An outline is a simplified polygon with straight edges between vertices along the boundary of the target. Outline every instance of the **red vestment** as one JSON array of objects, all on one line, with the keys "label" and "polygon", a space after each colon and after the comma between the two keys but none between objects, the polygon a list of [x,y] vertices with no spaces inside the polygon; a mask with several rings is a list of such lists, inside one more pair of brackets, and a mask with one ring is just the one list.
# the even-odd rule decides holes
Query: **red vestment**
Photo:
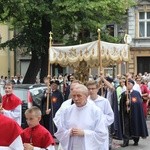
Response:
[{"label": "red vestment", "polygon": [[22,128],[13,120],[1,114],[0,115],[0,146],[7,146],[11,145],[11,144],[22,132]]},{"label": "red vestment", "polygon": [[2,107],[6,110],[11,110],[15,109],[18,105],[22,104],[22,102],[18,97],[13,94],[7,94],[3,96],[2,103]]},{"label": "red vestment", "polygon": [[24,130],[21,136],[23,141],[23,143],[32,143],[33,146],[42,148],[46,148],[50,145],[54,145],[55,143],[53,138],[49,131],[41,125],[40,124],[32,128],[29,127],[25,129]]},{"label": "red vestment", "polygon": [[146,94],[147,92],[147,96],[143,96],[142,98],[143,100],[142,107],[143,105],[144,116],[147,117],[147,112],[148,108],[147,103],[149,92],[147,86],[145,84],[141,84],[141,86],[140,86],[142,94]]}]

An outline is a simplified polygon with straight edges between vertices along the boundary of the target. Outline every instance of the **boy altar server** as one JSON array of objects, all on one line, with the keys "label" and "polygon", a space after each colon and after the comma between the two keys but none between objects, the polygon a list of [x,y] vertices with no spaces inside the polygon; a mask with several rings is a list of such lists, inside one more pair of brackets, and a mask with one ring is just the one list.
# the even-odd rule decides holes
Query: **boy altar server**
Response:
[{"label": "boy altar server", "polygon": [[13,94],[13,84],[10,82],[9,82],[5,84],[4,89],[5,87],[5,93],[7,93],[3,96],[2,101],[2,107],[0,111],[0,113],[4,114],[4,115],[9,117],[13,119],[21,126],[21,122],[22,116],[21,118],[22,110],[22,101],[17,96]]},{"label": "boy altar server", "polygon": [[104,115],[104,119],[107,130],[107,140],[101,145],[101,149],[104,150],[109,150],[109,134],[108,130],[109,132],[108,128],[114,121],[114,114],[109,101],[107,101],[109,100],[105,98],[101,96],[100,96],[97,94],[98,90],[98,85],[97,81],[93,80],[87,82],[87,87],[89,91],[89,93],[88,100],[92,100],[96,105],[97,106],[101,109]]},{"label": "boy altar server", "polygon": [[26,110],[25,115],[27,122],[27,123],[29,127],[25,129],[24,130],[21,136],[24,144],[24,150],[55,150],[54,145],[55,143],[53,138],[49,131],[41,125],[40,126],[39,122],[41,119],[41,112],[39,108],[35,106],[32,107]]}]

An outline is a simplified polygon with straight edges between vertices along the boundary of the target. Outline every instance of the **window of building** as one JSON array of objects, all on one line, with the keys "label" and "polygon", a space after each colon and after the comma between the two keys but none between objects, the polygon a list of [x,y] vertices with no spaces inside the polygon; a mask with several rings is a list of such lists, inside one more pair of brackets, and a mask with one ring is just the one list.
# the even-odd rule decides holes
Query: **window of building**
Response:
[{"label": "window of building", "polygon": [[150,37],[150,12],[139,12],[139,37]]},{"label": "window of building", "polygon": [[106,27],[108,31],[111,36],[114,36],[114,25],[106,25]]}]

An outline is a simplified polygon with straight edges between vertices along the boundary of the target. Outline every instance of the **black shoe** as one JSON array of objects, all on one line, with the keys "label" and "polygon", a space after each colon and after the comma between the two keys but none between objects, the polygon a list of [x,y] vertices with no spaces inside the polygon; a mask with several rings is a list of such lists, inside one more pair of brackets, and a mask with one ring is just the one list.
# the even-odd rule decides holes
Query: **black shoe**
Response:
[{"label": "black shoe", "polygon": [[120,146],[123,147],[127,147],[129,143],[128,141],[126,142],[125,142]]},{"label": "black shoe", "polygon": [[122,144],[121,147],[127,147],[129,145],[127,144]]},{"label": "black shoe", "polygon": [[134,146],[138,146],[138,142],[136,142],[132,145]]}]

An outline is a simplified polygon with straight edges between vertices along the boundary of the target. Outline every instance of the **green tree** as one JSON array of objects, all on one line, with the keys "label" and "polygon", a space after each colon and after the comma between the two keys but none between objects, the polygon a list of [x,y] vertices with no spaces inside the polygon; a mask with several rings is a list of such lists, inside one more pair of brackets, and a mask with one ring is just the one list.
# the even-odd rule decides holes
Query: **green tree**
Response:
[{"label": "green tree", "polygon": [[11,29],[15,29],[17,33],[14,38],[0,45],[4,48],[4,47],[8,46],[12,50],[18,48],[16,47],[23,48],[24,46],[24,53],[32,52],[32,55],[30,64],[24,79],[24,83],[35,83],[35,78],[40,68],[41,68],[41,72],[40,77],[41,79],[48,74],[48,66],[47,68],[48,60],[49,36],[49,32],[53,31],[53,41],[56,42],[63,43],[68,45],[78,43],[82,40],[82,43],[86,42],[91,41],[89,34],[92,33],[97,34],[97,28],[103,28],[106,24],[115,23],[119,23],[122,17],[126,12],[129,7],[134,4],[132,0],[84,0],[36,0],[10,0],[6,1],[4,0],[0,0],[0,21],[4,23],[9,23]]}]

